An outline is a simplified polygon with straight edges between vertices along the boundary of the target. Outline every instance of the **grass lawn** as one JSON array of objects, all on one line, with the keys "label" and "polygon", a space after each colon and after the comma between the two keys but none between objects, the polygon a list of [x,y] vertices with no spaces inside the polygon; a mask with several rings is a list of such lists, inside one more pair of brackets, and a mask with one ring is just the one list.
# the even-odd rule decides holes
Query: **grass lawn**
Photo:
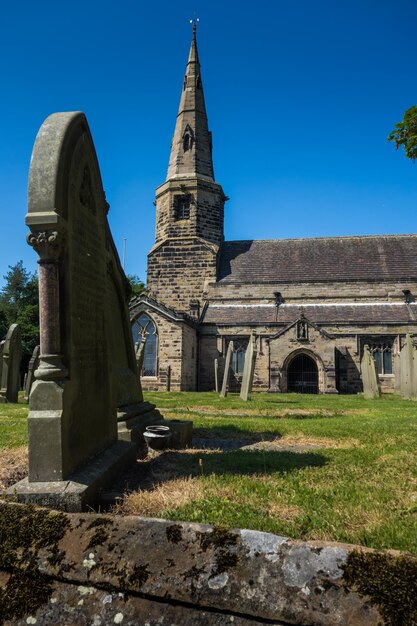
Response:
[{"label": "grass lawn", "polygon": [[[263,530],[300,539],[320,539],[356,543],[377,548],[393,548],[417,552],[417,403],[392,396],[366,401],[360,396],[311,396],[292,394],[257,394],[247,404],[233,394],[222,400],[214,393],[157,393],[145,393],[145,399],[155,403],[167,419],[192,419],[194,423],[195,445],[191,450],[154,453],[140,464],[140,490],[130,493],[118,507],[119,512]],[[9,448],[22,446],[27,440],[26,425],[27,405],[0,405],[0,462],[13,452]]]},{"label": "grass lawn", "polygon": [[[166,418],[187,418],[193,420],[197,441],[220,442],[219,449],[204,449],[158,455],[152,460],[156,477],[152,489],[126,498],[124,508],[142,506],[147,514],[176,519],[257,529],[289,536],[293,538],[334,540],[381,548],[395,548],[417,552],[417,403],[389,396],[367,402],[360,396],[324,396],[256,394],[250,402],[242,402],[236,394],[221,400],[215,393],[146,393],[146,399],[156,403]],[[224,450],[223,441],[236,442],[236,447]],[[168,469],[164,473],[164,455]]]}]

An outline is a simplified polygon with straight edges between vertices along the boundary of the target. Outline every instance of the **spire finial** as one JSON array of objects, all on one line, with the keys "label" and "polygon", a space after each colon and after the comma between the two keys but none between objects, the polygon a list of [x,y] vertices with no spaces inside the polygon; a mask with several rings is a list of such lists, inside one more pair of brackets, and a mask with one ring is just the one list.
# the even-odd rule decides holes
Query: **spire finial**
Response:
[{"label": "spire finial", "polygon": [[193,34],[193,38],[195,38],[196,34],[197,23],[199,22],[199,18],[195,16],[197,15],[194,12],[194,16],[193,19],[190,19],[190,24],[193,24],[192,30]]}]

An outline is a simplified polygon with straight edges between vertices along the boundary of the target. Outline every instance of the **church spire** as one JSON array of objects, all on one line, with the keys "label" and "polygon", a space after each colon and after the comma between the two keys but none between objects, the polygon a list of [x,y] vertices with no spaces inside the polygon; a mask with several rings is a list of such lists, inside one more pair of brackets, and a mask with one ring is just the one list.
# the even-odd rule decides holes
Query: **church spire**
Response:
[{"label": "church spire", "polygon": [[203,176],[213,181],[214,177],[211,144],[211,134],[208,129],[208,125],[197,45],[196,36],[196,24],[194,23],[190,50],[185,74],[180,102],[172,144],[167,176],[167,180],[185,177]]}]

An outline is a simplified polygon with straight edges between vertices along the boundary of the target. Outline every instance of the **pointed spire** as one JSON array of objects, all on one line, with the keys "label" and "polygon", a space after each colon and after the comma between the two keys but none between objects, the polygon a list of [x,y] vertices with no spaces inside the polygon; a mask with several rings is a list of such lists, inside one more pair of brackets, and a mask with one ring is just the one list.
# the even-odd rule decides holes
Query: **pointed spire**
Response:
[{"label": "pointed spire", "polygon": [[208,129],[208,125],[197,45],[196,34],[196,25],[194,21],[191,45],[185,74],[180,102],[172,144],[167,176],[167,180],[174,178],[193,176],[204,176],[214,181],[211,145],[211,134]]}]

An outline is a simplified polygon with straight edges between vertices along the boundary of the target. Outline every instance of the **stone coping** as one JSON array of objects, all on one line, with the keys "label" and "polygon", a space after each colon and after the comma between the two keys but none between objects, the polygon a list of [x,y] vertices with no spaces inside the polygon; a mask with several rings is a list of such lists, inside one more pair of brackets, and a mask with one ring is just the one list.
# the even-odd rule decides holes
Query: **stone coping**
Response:
[{"label": "stone coping", "polygon": [[[412,624],[417,612],[415,594],[412,589],[416,579],[417,558],[406,553],[370,550],[347,544],[296,541],[264,532],[241,530],[131,516],[125,517],[95,514],[70,514],[5,502],[0,504],[0,601],[0,616],[5,624],[38,624],[67,623],[103,625],[113,623],[153,625],[158,624],[259,624],[318,626],[376,626],[380,624]],[[41,587],[33,593],[33,580]]]}]

